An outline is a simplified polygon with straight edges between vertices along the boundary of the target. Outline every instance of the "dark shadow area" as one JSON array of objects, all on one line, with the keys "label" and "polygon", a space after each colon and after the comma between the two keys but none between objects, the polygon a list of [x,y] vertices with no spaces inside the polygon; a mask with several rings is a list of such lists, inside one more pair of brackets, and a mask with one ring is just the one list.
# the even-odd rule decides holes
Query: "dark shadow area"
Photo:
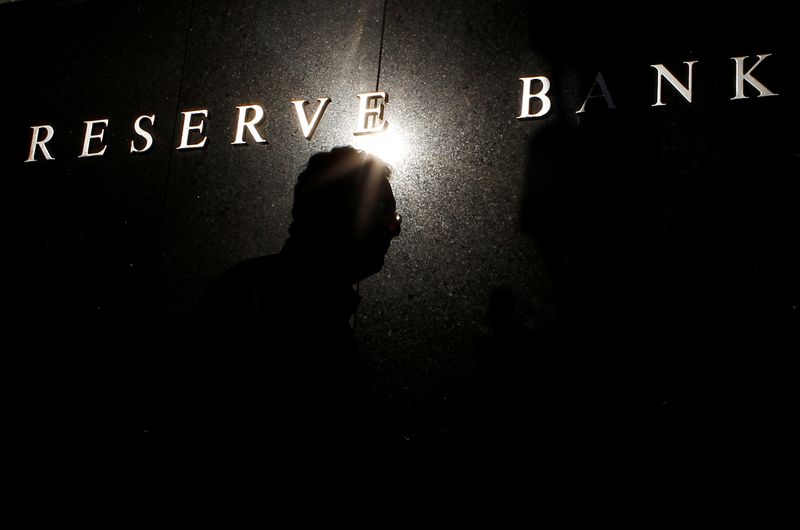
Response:
[{"label": "dark shadow area", "polygon": [[[160,210],[170,148],[171,122],[177,101],[182,54],[188,23],[185,1],[173,2],[167,11],[158,2],[20,2],[0,6],[0,41],[4,47],[2,100],[7,110],[0,134],[4,223],[3,275],[10,280],[5,299],[12,315],[3,322],[4,353],[10,360],[9,379],[13,379],[8,421],[11,430],[20,433],[85,433],[147,430],[152,412],[160,409],[157,375],[165,360],[156,354],[159,324],[153,316],[153,289]],[[138,138],[132,126],[137,115],[157,114],[158,126],[152,128],[154,148],[134,157],[129,151],[129,141]],[[102,157],[78,158],[82,151],[86,120],[109,119],[102,142],[107,149]],[[47,146],[54,160],[46,160],[40,152],[35,162],[26,162],[34,125],[50,124],[56,133]],[[100,148],[100,140],[92,141],[92,152]]]},{"label": "dark shadow area", "polygon": [[[797,220],[797,163],[789,134],[779,125],[787,116],[796,116],[796,105],[791,99],[763,98],[733,101],[734,57],[774,52],[774,64],[759,71],[759,78],[779,92],[795,91],[785,21],[788,13],[761,9],[748,20],[748,32],[734,30],[738,12],[696,5],[621,14],[599,5],[584,12],[568,33],[540,27],[530,29],[532,47],[545,53],[552,65],[553,92],[560,98],[547,122],[530,143],[526,190],[522,205],[523,230],[536,241],[553,279],[557,311],[557,350],[544,352],[557,358],[550,390],[564,399],[554,402],[553,415],[562,431],[618,435],[642,431],[663,437],[730,436],[755,440],[784,429],[789,395],[784,344],[797,342],[797,246],[791,243]],[[656,76],[649,64],[664,63],[685,82],[685,61],[697,60],[693,102],[684,101],[668,84],[664,86],[666,106],[654,108]],[[585,113],[576,115],[600,69],[618,109],[610,110],[602,97],[589,100]],[[538,353],[537,337],[516,349]]]}]

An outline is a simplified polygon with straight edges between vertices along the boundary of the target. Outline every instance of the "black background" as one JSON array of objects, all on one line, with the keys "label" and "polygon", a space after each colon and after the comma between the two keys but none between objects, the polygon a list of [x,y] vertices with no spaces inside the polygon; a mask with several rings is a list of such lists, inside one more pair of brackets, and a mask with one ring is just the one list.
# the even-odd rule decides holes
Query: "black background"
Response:
[{"label": "black background", "polygon": [[[18,2],[0,6],[3,84],[0,159],[4,221],[4,357],[11,365],[11,427],[20,431],[160,431],[175,423],[169,409],[190,359],[180,351],[191,306],[214,278],[238,260],[279,250],[287,232],[294,179],[313,152],[355,142],[356,94],[380,88],[390,94],[385,117],[406,147],[396,160],[393,184],[404,224],[381,273],[362,282],[356,333],[376,390],[381,429],[401,441],[474,439],[497,444],[575,431],[595,436],[624,432],[691,437],[735,433],[763,439],[778,437],[790,421],[798,315],[798,89],[790,13],[783,8],[759,5],[673,3],[654,7],[473,1],[184,1],[168,2]],[[542,120],[518,121],[521,76],[548,75],[554,110]],[[266,108],[265,145],[232,146],[237,105],[256,103]],[[779,96],[761,98],[747,85],[748,100],[734,101],[734,57],[772,53],[753,74]],[[179,111],[208,108],[207,148],[178,152]],[[662,63],[684,82],[689,60],[696,60],[692,104],[664,84],[664,107],[654,107],[656,74],[651,64]],[[290,99],[333,98],[312,141],[302,137]],[[109,118],[104,157],[79,159],[85,120]],[[136,116],[155,113],[155,146],[144,155],[127,153]],[[32,126],[46,123],[57,131],[48,147],[56,160],[26,163]],[[585,114],[575,115],[600,68],[618,110],[592,99]]]}]

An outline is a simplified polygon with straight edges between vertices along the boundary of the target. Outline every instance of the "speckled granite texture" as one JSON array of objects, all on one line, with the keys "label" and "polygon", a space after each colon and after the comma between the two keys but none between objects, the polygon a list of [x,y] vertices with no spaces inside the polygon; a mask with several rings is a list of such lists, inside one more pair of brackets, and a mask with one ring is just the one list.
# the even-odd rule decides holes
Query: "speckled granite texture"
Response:
[{"label": "speckled granite texture", "polygon": [[[3,59],[2,190],[6,214],[5,265],[16,313],[6,324],[20,339],[14,353],[18,425],[77,425],[84,429],[160,429],[171,422],[163,407],[186,360],[179,353],[186,318],[198,296],[222,271],[240,259],[278,251],[287,234],[294,179],[312,153],[345,144],[371,146],[354,136],[359,92],[385,90],[391,143],[381,148],[396,170],[392,182],[404,222],[381,273],[362,282],[355,330],[375,386],[381,426],[398,437],[536,437],[540,433],[648,430],[675,432],[731,428],[776,429],[786,400],[785,353],[796,339],[798,312],[797,208],[799,163],[797,78],[787,12],[760,8],[748,14],[748,32],[739,31],[738,14],[701,7],[542,6],[540,2],[351,0],[239,1],[184,0],[172,2],[14,3],[0,7]],[[773,53],[754,74],[781,96],[733,101],[734,57]],[[543,120],[517,121],[522,76],[548,75],[554,110]],[[266,112],[264,145],[231,146],[237,105],[261,104]],[[180,110],[208,109],[206,148],[176,152]],[[689,60],[697,60],[691,105],[665,84],[665,107],[655,107],[655,64],[665,64],[684,83]],[[290,99],[333,99],[311,141],[302,136]],[[109,118],[106,156],[78,160],[84,120]],[[32,124],[54,124],[53,161],[25,164]],[[127,153],[135,116],[156,113],[155,147],[141,156]],[[576,114],[600,69],[618,110],[596,98]]]}]

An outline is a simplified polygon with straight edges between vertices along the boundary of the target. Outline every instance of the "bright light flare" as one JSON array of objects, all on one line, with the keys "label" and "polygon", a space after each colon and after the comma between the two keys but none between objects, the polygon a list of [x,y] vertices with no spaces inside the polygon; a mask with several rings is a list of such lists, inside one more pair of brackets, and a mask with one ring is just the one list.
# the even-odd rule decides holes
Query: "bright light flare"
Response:
[{"label": "bright light flare", "polygon": [[392,124],[384,131],[378,133],[356,137],[353,142],[353,146],[370,154],[379,158],[390,165],[395,166],[399,164],[407,153],[407,143],[402,132],[395,128]]}]

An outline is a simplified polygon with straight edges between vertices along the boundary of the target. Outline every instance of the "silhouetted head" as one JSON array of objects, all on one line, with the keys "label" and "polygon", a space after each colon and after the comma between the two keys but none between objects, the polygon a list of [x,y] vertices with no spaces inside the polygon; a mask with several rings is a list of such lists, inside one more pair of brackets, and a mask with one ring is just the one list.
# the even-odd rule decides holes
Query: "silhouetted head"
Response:
[{"label": "silhouetted head", "polygon": [[324,261],[317,266],[347,277],[347,281],[355,282],[381,270],[392,238],[400,234],[400,220],[390,182],[391,168],[379,159],[351,147],[337,147],[328,152],[322,152],[312,155],[304,171],[299,175],[294,191],[293,219],[289,231],[293,244],[305,254]]}]

